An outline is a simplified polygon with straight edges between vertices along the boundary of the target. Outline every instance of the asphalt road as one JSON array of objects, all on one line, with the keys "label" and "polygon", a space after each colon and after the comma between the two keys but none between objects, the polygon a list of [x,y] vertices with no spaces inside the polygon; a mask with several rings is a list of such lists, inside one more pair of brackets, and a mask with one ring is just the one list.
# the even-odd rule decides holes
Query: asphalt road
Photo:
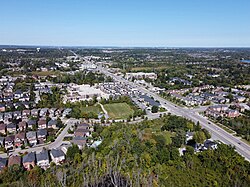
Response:
[{"label": "asphalt road", "polygon": [[227,132],[203,116],[199,115],[195,110],[179,107],[156,94],[146,89],[140,85],[136,84],[125,79],[119,76],[115,75],[111,73],[106,69],[102,67],[98,66],[98,70],[109,76],[113,77],[115,80],[120,82],[124,82],[139,90],[143,93],[148,95],[154,97],[154,99],[160,101],[161,105],[167,109],[171,113],[180,116],[184,117],[191,120],[196,123],[199,121],[201,126],[206,129],[211,133],[213,139],[218,140],[226,144],[234,146],[239,154],[241,154],[246,160],[250,161],[250,146],[244,142],[239,139],[241,138],[236,137],[233,135]]}]

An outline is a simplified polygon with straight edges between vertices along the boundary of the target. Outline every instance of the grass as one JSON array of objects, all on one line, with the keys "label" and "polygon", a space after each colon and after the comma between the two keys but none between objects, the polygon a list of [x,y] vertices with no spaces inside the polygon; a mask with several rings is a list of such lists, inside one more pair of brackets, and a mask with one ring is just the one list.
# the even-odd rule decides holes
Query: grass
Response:
[{"label": "grass", "polygon": [[133,71],[150,71],[151,70],[152,72],[153,68],[155,70],[160,70],[168,68],[166,67],[168,66],[164,66],[152,67],[148,67],[144,66],[146,67],[135,67],[130,70]]},{"label": "grass", "polygon": [[96,106],[92,106],[82,107],[81,110],[82,113],[88,113],[92,112],[96,114],[98,114],[102,112],[103,112],[100,106],[101,105],[94,105]]},{"label": "grass", "polygon": [[131,115],[133,115],[134,111],[127,103],[114,103],[112,104],[105,104],[104,107],[107,111],[110,118],[113,119],[126,119]]},{"label": "grass", "polygon": [[34,71],[33,70],[32,75],[40,76],[44,76],[57,75],[61,73],[57,71],[56,71]]}]

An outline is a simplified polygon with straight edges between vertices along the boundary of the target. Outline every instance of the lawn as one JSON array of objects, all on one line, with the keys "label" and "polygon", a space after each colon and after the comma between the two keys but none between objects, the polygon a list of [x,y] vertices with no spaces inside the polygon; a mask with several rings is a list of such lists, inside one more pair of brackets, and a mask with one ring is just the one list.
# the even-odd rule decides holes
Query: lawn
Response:
[{"label": "lawn", "polygon": [[110,118],[115,119],[126,119],[131,115],[133,115],[134,111],[127,103],[114,103],[112,104],[105,104],[104,107],[107,111]]},{"label": "lawn", "polygon": [[82,107],[81,110],[82,113],[88,113],[92,112],[96,114],[100,114],[98,113],[103,112],[100,106],[101,105],[98,105],[94,106]]}]

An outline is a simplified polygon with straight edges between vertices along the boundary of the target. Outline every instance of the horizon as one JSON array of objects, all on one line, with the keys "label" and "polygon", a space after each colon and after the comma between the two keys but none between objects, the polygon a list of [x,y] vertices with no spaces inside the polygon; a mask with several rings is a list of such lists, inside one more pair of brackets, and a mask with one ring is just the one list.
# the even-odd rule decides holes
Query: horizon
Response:
[{"label": "horizon", "polygon": [[39,1],[26,0],[22,1],[14,0],[1,2],[0,15],[3,19],[2,20],[0,32],[0,45],[64,46],[108,46],[131,47],[202,47],[206,48],[237,47],[250,47],[250,25],[248,24],[250,2],[246,0],[242,0],[239,2],[232,0],[224,0],[218,1],[212,0],[207,2],[196,0],[191,1],[179,0],[174,2],[169,0],[159,0],[155,2],[138,0],[134,1],[130,0],[121,2],[113,0],[105,1],[100,0],[84,1],[77,0],[73,2],[65,0],[59,0],[51,1],[47,0]]}]

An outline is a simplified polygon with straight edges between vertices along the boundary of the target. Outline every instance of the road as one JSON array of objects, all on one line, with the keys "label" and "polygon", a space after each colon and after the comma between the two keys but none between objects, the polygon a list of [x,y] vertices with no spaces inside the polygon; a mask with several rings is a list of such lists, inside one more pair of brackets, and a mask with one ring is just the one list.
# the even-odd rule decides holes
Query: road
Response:
[{"label": "road", "polygon": [[119,82],[123,82],[128,84],[134,88],[136,88],[141,91],[141,92],[150,96],[154,97],[154,99],[159,101],[163,107],[164,107],[171,113],[175,115],[181,116],[191,120],[196,123],[199,121],[201,126],[206,129],[211,133],[213,139],[218,140],[226,144],[234,146],[239,154],[241,154],[246,160],[250,161],[250,146],[238,138],[222,129],[212,122],[203,116],[199,115],[195,110],[179,107],[156,94],[150,91],[144,87],[140,85],[133,82],[131,82],[121,77],[109,72],[108,70],[98,65],[97,70],[103,73],[108,76],[110,76],[115,80]]}]

